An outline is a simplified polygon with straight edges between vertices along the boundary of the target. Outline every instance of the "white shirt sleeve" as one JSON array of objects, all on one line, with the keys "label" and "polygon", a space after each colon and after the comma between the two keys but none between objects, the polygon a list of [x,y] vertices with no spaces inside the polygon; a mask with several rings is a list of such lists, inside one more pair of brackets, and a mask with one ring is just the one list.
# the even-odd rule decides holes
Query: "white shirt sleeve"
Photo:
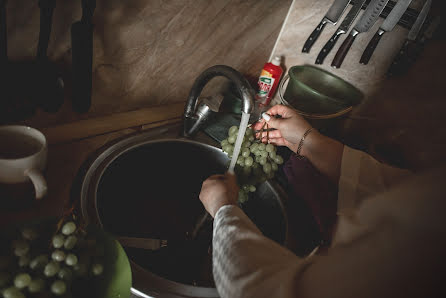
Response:
[{"label": "white shirt sleeve", "polygon": [[[430,292],[444,288],[442,279],[437,278],[446,272],[446,259],[442,257],[446,249],[446,218],[443,213],[446,208],[444,180],[446,176],[446,167],[438,171],[415,177],[409,172],[389,167],[379,163],[368,155],[346,147],[342,163],[340,187],[340,195],[347,192],[352,198],[350,212],[339,216],[332,245],[324,255],[312,255],[306,258],[299,258],[290,251],[264,236],[250,219],[236,206],[224,206],[217,212],[214,222],[213,247],[213,273],[217,289],[221,297],[303,297],[307,298],[320,297],[359,297],[364,298],[387,297],[435,297]],[[404,184],[397,183],[410,177]],[[396,183],[401,185],[390,187]]]},{"label": "white shirt sleeve", "polygon": [[310,259],[301,259],[288,250],[263,235],[255,225],[238,206],[229,205],[221,207],[214,218],[213,247],[213,273],[217,289],[221,297],[229,297],[233,298],[240,297],[285,297],[295,297],[295,281],[300,277],[298,276]]}]

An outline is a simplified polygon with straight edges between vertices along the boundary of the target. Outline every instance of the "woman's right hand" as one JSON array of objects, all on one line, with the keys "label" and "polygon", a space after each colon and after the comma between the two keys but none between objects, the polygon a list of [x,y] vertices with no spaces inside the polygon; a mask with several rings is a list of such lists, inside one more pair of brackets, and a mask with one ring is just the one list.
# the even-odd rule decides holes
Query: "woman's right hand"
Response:
[{"label": "woman's right hand", "polygon": [[[303,135],[311,126],[307,121],[292,108],[282,105],[275,105],[266,112],[271,116],[269,120],[262,119],[254,125],[254,130],[260,130],[266,121],[268,124],[269,128],[274,128],[277,130],[271,131],[270,130],[268,135],[270,143],[280,146],[286,146],[295,153],[297,152],[298,145]],[[265,131],[262,135],[258,134],[255,136],[263,141],[261,142],[266,142],[267,133]],[[277,114],[281,116],[281,118],[276,118]]]}]

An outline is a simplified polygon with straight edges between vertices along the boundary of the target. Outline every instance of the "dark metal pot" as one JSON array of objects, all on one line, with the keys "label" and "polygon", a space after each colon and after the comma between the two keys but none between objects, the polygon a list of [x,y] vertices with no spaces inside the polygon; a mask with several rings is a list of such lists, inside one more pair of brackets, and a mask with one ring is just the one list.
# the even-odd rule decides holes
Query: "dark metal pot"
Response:
[{"label": "dark metal pot", "polygon": [[[205,223],[195,240],[190,239],[191,232],[205,210],[198,198],[203,180],[213,174],[220,174],[226,171],[229,160],[226,154],[217,148],[200,142],[177,138],[165,139],[169,134],[150,131],[127,137],[106,147],[92,157],[85,168],[80,181],[80,200],[83,217],[88,221],[98,224],[116,236],[122,236],[168,240],[168,246],[155,251],[149,250],[127,248],[126,253],[131,261],[133,277],[132,293],[144,297],[141,293],[151,296],[174,297],[218,297],[212,278],[211,246],[212,240],[212,221]],[[242,208],[266,236],[282,244],[286,243],[287,233],[287,218],[281,199],[283,195],[273,182],[264,182]]]}]

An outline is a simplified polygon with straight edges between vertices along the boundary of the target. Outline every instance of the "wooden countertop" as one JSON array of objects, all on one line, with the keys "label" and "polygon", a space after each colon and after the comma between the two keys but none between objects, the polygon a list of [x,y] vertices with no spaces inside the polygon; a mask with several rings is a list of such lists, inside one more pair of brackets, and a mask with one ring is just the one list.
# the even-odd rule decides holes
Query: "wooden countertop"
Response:
[{"label": "wooden countertop", "polygon": [[139,131],[180,122],[185,104],[173,104],[123,113],[97,118],[41,129],[46,136],[49,144],[47,169],[45,174],[48,186],[48,195],[40,201],[32,202],[31,206],[14,211],[0,208],[0,226],[41,216],[61,215],[66,207],[70,196],[71,187],[79,169],[89,155],[107,143],[119,137]]}]

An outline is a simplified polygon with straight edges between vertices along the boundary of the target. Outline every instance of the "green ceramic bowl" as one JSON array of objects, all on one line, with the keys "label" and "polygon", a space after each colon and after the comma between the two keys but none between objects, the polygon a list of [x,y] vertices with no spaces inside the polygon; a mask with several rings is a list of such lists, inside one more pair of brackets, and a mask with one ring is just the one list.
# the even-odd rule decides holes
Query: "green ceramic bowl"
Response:
[{"label": "green ceramic bowl", "polygon": [[357,104],[362,100],[363,96],[362,92],[349,83],[329,72],[313,66],[308,65],[294,66],[288,71],[289,81],[283,96],[282,89],[286,79],[285,77],[279,89],[282,103],[293,107],[303,115],[312,118],[335,118],[350,111],[352,107]]},{"label": "green ceramic bowl", "polygon": [[[81,297],[86,298],[129,298],[131,293],[132,277],[130,264],[127,256],[124,250],[118,241],[98,227],[91,225],[88,228],[88,233],[94,236],[97,242],[103,245],[104,249],[103,266],[104,264],[104,273],[93,280],[89,279],[82,281],[83,285],[82,289],[78,288],[74,289],[73,298]],[[28,221],[22,224],[16,224],[0,229],[0,255],[7,255],[11,239],[16,239],[23,227],[37,227],[42,238],[49,240],[56,226],[57,218],[40,218]],[[47,250],[47,243],[45,242],[36,244],[38,250],[44,249]]]}]

